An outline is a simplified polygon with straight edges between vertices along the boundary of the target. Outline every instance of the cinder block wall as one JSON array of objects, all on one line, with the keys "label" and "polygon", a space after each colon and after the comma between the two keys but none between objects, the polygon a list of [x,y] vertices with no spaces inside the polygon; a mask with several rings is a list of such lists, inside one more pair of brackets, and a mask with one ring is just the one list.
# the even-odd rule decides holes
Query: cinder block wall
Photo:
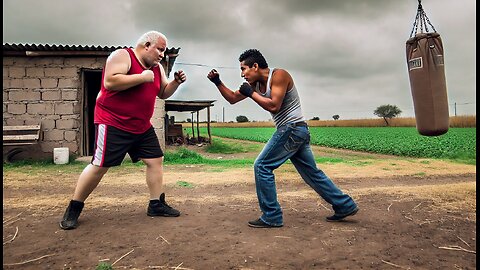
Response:
[{"label": "cinder block wall", "polygon": [[[81,122],[82,106],[81,102],[83,94],[81,75],[81,68],[96,69],[102,69],[107,57],[62,57],[58,56],[52,57],[41,57],[3,56],[3,125],[29,125],[41,123],[44,137],[37,148],[32,147],[30,150],[17,155],[21,158],[44,158],[51,157],[55,147],[68,147],[72,155],[79,155],[79,151],[81,135]],[[157,107],[153,118],[162,118],[157,121],[152,120],[155,126],[160,143],[164,147],[164,134],[163,130],[164,100],[157,100]]]}]

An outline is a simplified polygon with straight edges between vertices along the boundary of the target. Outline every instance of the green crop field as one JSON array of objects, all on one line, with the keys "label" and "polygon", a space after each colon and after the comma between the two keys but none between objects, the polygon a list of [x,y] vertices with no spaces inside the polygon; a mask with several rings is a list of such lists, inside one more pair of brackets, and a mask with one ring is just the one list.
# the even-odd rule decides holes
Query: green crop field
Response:
[{"label": "green crop field", "polygon": [[[428,158],[435,158],[461,160],[472,164],[476,164],[476,128],[450,128],[448,132],[440,136],[430,137],[419,135],[415,127],[311,127],[311,144],[314,145],[368,152],[401,156]],[[274,128],[265,127],[228,128],[218,127],[211,128],[212,136],[262,142],[267,142],[275,130]],[[201,128],[201,136],[207,134],[206,128]]]}]

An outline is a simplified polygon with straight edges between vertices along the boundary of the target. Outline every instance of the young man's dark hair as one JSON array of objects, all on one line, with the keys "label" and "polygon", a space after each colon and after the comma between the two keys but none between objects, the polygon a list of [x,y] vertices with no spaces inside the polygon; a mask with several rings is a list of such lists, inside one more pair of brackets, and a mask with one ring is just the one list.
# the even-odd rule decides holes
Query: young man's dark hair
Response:
[{"label": "young man's dark hair", "polygon": [[250,67],[252,67],[254,63],[258,63],[259,68],[268,68],[268,65],[266,60],[262,54],[261,53],[261,52],[256,49],[249,49],[245,51],[240,55],[239,60],[240,62],[244,61],[243,62]]}]

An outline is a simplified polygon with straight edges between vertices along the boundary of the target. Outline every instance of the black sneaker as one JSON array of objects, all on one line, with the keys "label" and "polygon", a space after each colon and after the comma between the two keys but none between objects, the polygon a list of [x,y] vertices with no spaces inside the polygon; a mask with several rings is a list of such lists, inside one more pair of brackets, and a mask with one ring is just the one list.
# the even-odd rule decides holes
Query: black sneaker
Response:
[{"label": "black sneaker", "polygon": [[278,228],[284,226],[282,225],[271,225],[266,223],[259,218],[259,219],[253,221],[249,221],[248,224],[248,226],[255,228]]},{"label": "black sneaker", "polygon": [[73,200],[71,200],[65,212],[62,220],[59,224],[61,229],[67,230],[74,229],[78,227],[78,218],[84,206],[84,202],[77,201]]},{"label": "black sneaker", "polygon": [[172,217],[176,217],[180,216],[180,212],[177,210],[169,206],[165,201],[165,195],[163,192],[160,196],[159,200],[151,200],[148,206],[147,213],[148,216],[159,216]]},{"label": "black sneaker", "polygon": [[341,221],[345,218],[349,216],[353,216],[354,215],[358,212],[359,208],[357,206],[355,209],[348,213],[344,214],[335,214],[331,216],[326,217],[326,220],[332,222]]}]

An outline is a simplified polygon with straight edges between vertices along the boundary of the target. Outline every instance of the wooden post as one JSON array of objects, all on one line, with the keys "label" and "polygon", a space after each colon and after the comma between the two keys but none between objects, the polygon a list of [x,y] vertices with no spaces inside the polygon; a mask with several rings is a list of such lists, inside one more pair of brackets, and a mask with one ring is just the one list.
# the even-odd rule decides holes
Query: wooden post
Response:
[{"label": "wooden post", "polygon": [[209,140],[209,143],[212,144],[212,141],[210,127],[210,106],[208,106],[207,109],[207,128]]},{"label": "wooden post", "polygon": [[191,120],[192,126],[192,139],[196,138],[195,137],[194,124],[193,113],[195,112],[190,113],[192,114]]},{"label": "wooden post", "polygon": [[198,141],[200,144],[200,138],[199,123],[199,111],[196,112],[197,120],[197,135]]}]

